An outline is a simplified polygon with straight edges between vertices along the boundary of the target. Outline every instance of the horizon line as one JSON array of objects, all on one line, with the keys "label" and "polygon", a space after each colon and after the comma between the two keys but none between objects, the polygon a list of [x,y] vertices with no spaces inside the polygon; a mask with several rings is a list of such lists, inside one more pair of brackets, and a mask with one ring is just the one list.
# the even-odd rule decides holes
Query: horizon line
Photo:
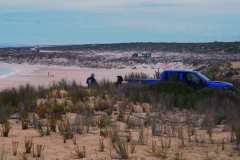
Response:
[{"label": "horizon line", "polygon": [[1,44],[0,42],[0,48],[18,48],[33,47],[37,46],[42,47],[46,47],[63,46],[76,46],[93,45],[106,45],[123,44],[141,44],[145,43],[145,44],[149,43],[154,44],[172,44],[203,44],[220,43],[240,43],[240,39],[239,41],[202,41],[197,42],[191,41],[193,42],[184,42],[164,41],[154,42],[148,41],[150,42],[144,41],[134,42],[112,42],[94,43],[76,43],[56,44],[23,44],[19,44],[3,43]]}]

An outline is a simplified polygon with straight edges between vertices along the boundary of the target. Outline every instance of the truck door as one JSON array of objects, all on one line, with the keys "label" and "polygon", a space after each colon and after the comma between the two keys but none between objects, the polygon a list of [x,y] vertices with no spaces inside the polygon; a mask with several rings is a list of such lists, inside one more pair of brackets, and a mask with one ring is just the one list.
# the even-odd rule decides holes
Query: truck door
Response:
[{"label": "truck door", "polygon": [[185,72],[185,83],[186,83],[190,86],[194,88],[203,88],[204,86],[202,79],[196,74],[191,72],[187,72],[186,74]]},{"label": "truck door", "polygon": [[180,78],[180,74],[179,73],[181,72],[177,72],[173,71],[174,72],[168,72],[166,79],[166,81],[173,82],[177,82],[181,81]]}]

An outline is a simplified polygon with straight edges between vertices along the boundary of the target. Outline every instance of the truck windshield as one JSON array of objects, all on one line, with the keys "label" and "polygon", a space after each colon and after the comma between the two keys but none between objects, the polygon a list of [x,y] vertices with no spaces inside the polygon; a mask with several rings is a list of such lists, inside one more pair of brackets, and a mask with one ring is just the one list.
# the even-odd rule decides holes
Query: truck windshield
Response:
[{"label": "truck windshield", "polygon": [[197,72],[197,73],[202,79],[206,81],[210,81],[210,79],[201,73],[199,72]]}]

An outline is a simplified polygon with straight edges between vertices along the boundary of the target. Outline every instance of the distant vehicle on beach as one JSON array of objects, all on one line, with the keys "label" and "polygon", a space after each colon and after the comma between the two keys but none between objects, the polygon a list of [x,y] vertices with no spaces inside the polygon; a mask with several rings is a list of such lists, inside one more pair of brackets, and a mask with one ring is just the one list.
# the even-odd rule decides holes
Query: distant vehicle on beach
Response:
[{"label": "distant vehicle on beach", "polygon": [[233,84],[227,82],[219,81],[212,81],[204,75],[197,71],[189,70],[164,70],[160,75],[159,79],[133,79],[127,80],[129,84],[134,84],[138,83],[139,84],[152,85],[157,84],[163,82],[171,82],[182,83],[186,84],[191,87],[195,89],[210,88],[228,89],[232,89],[233,88]]}]

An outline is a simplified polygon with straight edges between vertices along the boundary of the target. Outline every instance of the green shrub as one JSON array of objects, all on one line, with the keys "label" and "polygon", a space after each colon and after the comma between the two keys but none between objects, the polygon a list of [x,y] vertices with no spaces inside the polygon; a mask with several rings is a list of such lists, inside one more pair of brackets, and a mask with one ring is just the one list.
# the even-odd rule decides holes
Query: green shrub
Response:
[{"label": "green shrub", "polygon": [[48,106],[46,104],[42,103],[40,103],[36,108],[36,112],[40,118],[45,118],[46,116],[46,114],[48,110]]},{"label": "green shrub", "polygon": [[98,116],[96,119],[96,124],[97,124],[99,128],[103,128],[107,126],[110,122],[109,121],[109,117],[104,115],[100,115],[102,116]]},{"label": "green shrub", "polygon": [[0,124],[2,124],[6,122],[9,118],[9,114],[10,114],[9,108],[1,106],[0,107]]},{"label": "green shrub", "polygon": [[113,112],[113,108],[111,107],[112,108],[108,108],[104,110],[105,114],[106,112],[109,117]]},{"label": "green shrub", "polygon": [[21,115],[20,116],[22,125],[22,129],[28,129],[29,123],[30,122],[29,119],[29,113],[27,112],[23,112],[19,114]]}]

